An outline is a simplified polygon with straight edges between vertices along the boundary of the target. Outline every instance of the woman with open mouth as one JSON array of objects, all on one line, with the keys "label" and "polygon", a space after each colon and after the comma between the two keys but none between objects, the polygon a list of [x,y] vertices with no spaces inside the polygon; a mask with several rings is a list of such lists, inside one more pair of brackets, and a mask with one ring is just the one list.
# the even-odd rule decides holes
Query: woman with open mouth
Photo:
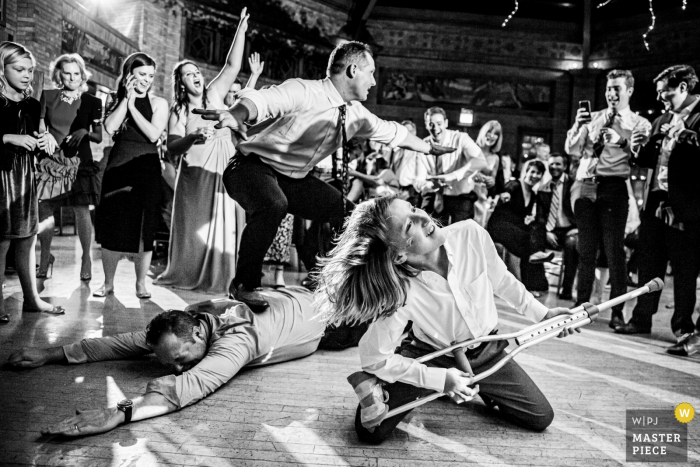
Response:
[{"label": "woman with open mouth", "polygon": [[[227,109],[224,101],[230,88],[234,85],[241,67],[249,16],[244,8],[241,14],[239,25],[224,66],[218,75],[207,85],[197,64],[187,59],[178,63],[172,73],[173,97],[168,126],[168,151],[172,157],[181,156],[175,188],[167,269],[157,280],[157,284],[218,294],[226,293],[230,282],[235,274],[239,237],[245,225],[245,213],[235,201],[226,194],[222,179],[223,172],[235,149],[230,129],[214,129],[216,122],[203,120],[201,116],[191,113],[196,108]],[[250,58],[252,74],[247,86],[253,87],[263,68],[257,53]]]}]

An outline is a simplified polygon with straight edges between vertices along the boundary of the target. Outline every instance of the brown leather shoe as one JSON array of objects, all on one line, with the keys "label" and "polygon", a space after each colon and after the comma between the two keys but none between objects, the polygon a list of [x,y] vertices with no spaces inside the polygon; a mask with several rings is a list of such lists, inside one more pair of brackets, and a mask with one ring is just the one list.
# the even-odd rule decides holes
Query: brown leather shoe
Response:
[{"label": "brown leather shoe", "polygon": [[261,293],[254,289],[249,291],[243,284],[237,284],[232,283],[229,289],[229,297],[242,302],[249,306],[250,309],[255,313],[260,313],[266,310],[269,306],[268,302]]}]

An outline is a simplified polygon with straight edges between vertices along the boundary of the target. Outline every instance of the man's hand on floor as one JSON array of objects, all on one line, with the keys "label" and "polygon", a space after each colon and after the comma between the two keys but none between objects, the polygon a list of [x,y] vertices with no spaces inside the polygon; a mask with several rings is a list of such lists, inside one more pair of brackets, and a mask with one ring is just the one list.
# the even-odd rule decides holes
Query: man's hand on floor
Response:
[{"label": "man's hand on floor", "polygon": [[108,408],[85,410],[76,410],[76,415],[66,418],[62,421],[56,424],[43,429],[41,434],[46,435],[82,436],[103,433],[111,430],[117,427],[124,419],[124,414],[115,407],[113,408]]}]

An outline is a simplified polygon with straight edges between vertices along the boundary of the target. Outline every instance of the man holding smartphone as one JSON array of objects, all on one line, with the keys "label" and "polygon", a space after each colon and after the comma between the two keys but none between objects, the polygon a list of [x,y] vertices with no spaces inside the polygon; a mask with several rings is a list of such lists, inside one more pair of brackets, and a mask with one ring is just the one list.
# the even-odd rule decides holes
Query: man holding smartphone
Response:
[{"label": "man holding smartphone", "polygon": [[[626,274],[624,244],[625,227],[628,211],[628,193],[626,181],[630,174],[629,156],[635,155],[648,140],[651,126],[648,120],[631,111],[629,102],[634,90],[634,78],[629,70],[612,70],[607,76],[605,96],[608,108],[591,113],[589,101],[582,101],[577,112],[574,126],[568,131],[565,148],[568,155],[581,157],[572,191],[572,202],[579,233],[578,246],[580,257],[578,270],[577,305],[590,299],[593,285],[598,249],[602,241],[610,271],[611,290],[610,299],[626,293]],[[622,305],[614,307],[610,325],[613,329],[623,324]]]}]

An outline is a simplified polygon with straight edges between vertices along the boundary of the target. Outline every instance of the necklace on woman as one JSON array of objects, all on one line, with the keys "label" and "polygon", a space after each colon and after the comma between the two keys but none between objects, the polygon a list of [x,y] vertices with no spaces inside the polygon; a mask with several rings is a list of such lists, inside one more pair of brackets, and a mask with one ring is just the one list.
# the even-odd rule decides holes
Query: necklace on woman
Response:
[{"label": "necklace on woman", "polygon": [[74,102],[79,98],[81,94],[80,92],[76,92],[73,94],[67,94],[65,90],[62,90],[61,95],[61,101],[68,103],[70,105]]}]

